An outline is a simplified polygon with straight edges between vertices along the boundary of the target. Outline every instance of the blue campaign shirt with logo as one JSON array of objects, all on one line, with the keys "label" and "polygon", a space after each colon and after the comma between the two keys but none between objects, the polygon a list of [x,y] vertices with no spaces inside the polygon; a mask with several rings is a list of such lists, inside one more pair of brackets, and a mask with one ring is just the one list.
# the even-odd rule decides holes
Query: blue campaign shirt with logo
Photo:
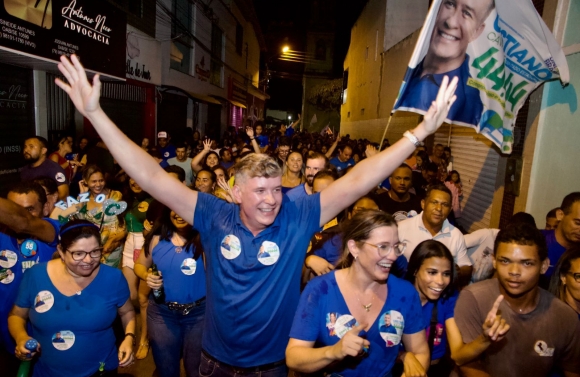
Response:
[{"label": "blue campaign shirt with logo", "polygon": [[[327,372],[335,372],[344,377],[353,376],[382,376],[390,372],[398,355],[403,334],[414,334],[424,329],[420,302],[418,293],[410,283],[391,275],[387,281],[387,299],[378,317],[366,333],[366,337],[370,344],[368,356],[360,358],[348,357]],[[351,316],[347,305],[336,282],[335,270],[327,274],[317,277],[309,282],[302,294],[290,333],[290,338],[306,341],[314,341],[317,347],[330,346],[336,344],[340,339],[356,322]],[[386,323],[387,315],[390,320],[390,324]]]},{"label": "blue campaign shirt with logo", "polygon": [[163,283],[166,301],[184,304],[192,303],[206,296],[206,277],[204,265],[200,255],[197,260],[193,259],[196,247],[192,246],[186,250],[181,247],[176,246],[170,241],[161,239],[152,252],[152,259],[161,273],[163,278]]},{"label": "blue campaign shirt with logo", "polygon": [[169,144],[162,148],[159,148],[161,156],[164,162],[168,162],[166,161],[171,158],[176,157],[176,148],[173,144]]},{"label": "blue campaign shirt with logo", "polygon": [[331,165],[335,166],[338,172],[339,172],[346,169],[350,166],[354,166],[356,162],[352,158],[345,162],[343,162],[336,156],[329,160]]},{"label": "blue campaign shirt with logo", "polygon": [[[194,227],[199,230],[206,254],[208,286],[205,326],[202,344],[204,350],[217,359],[228,364],[243,367],[249,367],[271,363],[284,359],[290,326],[299,300],[301,271],[310,238],[319,228],[321,211],[318,193],[292,203],[284,195],[280,211],[273,224],[254,236],[242,222],[240,215],[240,207],[203,193],[199,193],[194,218]],[[261,248],[271,256],[257,258]]]},{"label": "blue campaign shirt with logo", "polygon": [[[117,311],[129,298],[129,290],[127,282],[120,270],[101,264],[96,277],[79,295],[66,296],[59,292],[50,279],[47,270],[47,262],[35,266],[25,274],[15,304],[20,307],[29,309],[29,318],[32,325],[32,331],[29,335],[38,340],[42,348],[33,372],[33,377],[78,376],[89,376],[97,372],[102,361],[106,370],[115,370],[118,366],[118,356],[112,324],[117,316]],[[59,332],[65,342],[53,342]]]},{"label": "blue campaign shirt with logo", "polygon": [[26,239],[19,245],[17,239],[6,234],[0,232],[0,271],[10,274],[0,282],[0,323],[1,345],[8,351],[13,353],[15,344],[8,331],[7,322],[8,315],[14,305],[25,270],[26,271],[36,264],[49,261],[56,250],[60,228],[60,223],[55,219],[43,218],[55,228],[55,238],[52,242],[48,243],[33,239]]},{"label": "blue campaign shirt with logo", "polygon": [[394,107],[396,109],[400,107],[401,110],[412,109],[427,111],[436,97],[444,76],[452,77],[458,77],[459,81],[455,94],[457,99],[450,109],[447,118],[453,121],[473,125],[479,125],[483,109],[483,105],[480,97],[479,90],[466,84],[470,78],[469,67],[469,55],[466,54],[465,59],[460,67],[451,71],[439,74],[426,74],[422,76],[423,70],[423,61],[414,69],[408,69],[404,79],[404,85],[401,89],[400,95]]},{"label": "blue campaign shirt with logo", "polygon": [[[451,297],[439,299],[437,302],[437,321],[436,330],[437,332],[434,339],[433,350],[431,360],[435,360],[439,359],[445,355],[447,343],[447,339],[445,321],[451,318],[454,318],[454,311],[458,295],[457,291],[450,296]],[[427,341],[429,338],[430,328],[430,324],[435,303],[432,301],[428,301],[422,308],[422,312]]]}]

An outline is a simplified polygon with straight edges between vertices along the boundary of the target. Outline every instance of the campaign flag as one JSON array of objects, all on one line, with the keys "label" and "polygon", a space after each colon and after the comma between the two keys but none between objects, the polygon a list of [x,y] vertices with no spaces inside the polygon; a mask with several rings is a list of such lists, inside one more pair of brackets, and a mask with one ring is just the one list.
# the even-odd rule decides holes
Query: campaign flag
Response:
[{"label": "campaign flag", "polygon": [[456,94],[458,98],[448,114],[447,123],[471,127],[491,140],[505,153],[511,153],[514,140],[513,131],[517,114],[529,94],[538,86],[546,81],[559,78],[563,85],[569,82],[569,70],[563,51],[529,0],[496,1],[492,0],[435,0],[427,16],[405,75],[393,112],[402,110],[425,114],[436,97],[441,81],[445,75],[459,78]]}]

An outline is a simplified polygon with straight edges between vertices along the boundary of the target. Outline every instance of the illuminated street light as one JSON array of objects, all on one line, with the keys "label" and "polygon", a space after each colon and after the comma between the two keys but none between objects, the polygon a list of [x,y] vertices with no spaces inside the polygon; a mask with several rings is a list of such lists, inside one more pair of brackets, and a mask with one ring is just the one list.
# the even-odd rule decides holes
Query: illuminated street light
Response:
[{"label": "illuminated street light", "polygon": [[284,54],[288,52],[290,49],[290,47],[286,45],[284,47],[283,45],[282,52],[283,54],[284,52]]}]

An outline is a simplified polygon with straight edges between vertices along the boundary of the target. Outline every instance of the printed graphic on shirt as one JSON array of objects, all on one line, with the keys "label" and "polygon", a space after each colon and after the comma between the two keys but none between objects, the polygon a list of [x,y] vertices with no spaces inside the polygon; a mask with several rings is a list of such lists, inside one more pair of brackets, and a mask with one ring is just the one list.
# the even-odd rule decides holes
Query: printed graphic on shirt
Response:
[{"label": "printed graphic on shirt", "polygon": [[27,260],[23,260],[21,264],[22,270],[22,272],[24,272],[28,269],[33,267],[35,264],[39,263],[39,257],[35,258],[37,259]]},{"label": "printed graphic on shirt", "polygon": [[20,249],[22,255],[27,258],[34,256],[37,254],[38,247],[37,243],[33,240],[28,239],[30,240],[26,240],[21,244]]},{"label": "printed graphic on shirt", "polygon": [[226,259],[230,260],[234,259],[240,255],[241,251],[241,245],[239,239],[234,235],[226,235],[222,241],[220,249],[222,254]]},{"label": "printed graphic on shirt", "polygon": [[[441,344],[444,331],[444,325],[439,323],[437,323],[435,329],[436,327],[436,333],[434,339],[434,346],[437,346]],[[426,328],[426,338],[429,339],[430,335],[430,326]]]},{"label": "printed graphic on shirt", "polygon": [[0,267],[5,268],[9,268],[13,267],[16,263],[18,259],[18,257],[16,253],[10,250],[3,250],[1,251],[0,252]]},{"label": "printed graphic on shirt", "polygon": [[171,155],[170,154],[169,152],[165,152],[164,155],[165,158],[167,158]]},{"label": "printed graphic on shirt", "polygon": [[60,172],[55,175],[55,180],[60,183],[64,183],[66,179],[65,175],[62,173]]},{"label": "printed graphic on shirt", "polygon": [[141,212],[145,212],[147,211],[149,207],[149,203],[145,201],[141,202],[140,202],[138,206],[138,211]]},{"label": "printed graphic on shirt", "polygon": [[265,265],[273,265],[279,259],[280,253],[279,247],[276,243],[268,241],[264,241],[261,246],[258,253],[257,257],[259,262]]},{"label": "printed graphic on shirt", "polygon": [[475,262],[473,266],[472,281],[474,283],[485,280],[491,278],[494,272],[493,264],[493,260],[494,254],[492,248],[486,247],[483,251],[481,255]]},{"label": "printed graphic on shirt", "polygon": [[195,274],[196,270],[196,261],[192,258],[186,258],[182,263],[180,268],[182,273],[186,275],[191,275]]},{"label": "printed graphic on shirt", "polygon": [[405,211],[398,211],[394,213],[392,215],[396,222],[399,222],[407,219],[408,217],[408,213]]},{"label": "printed graphic on shirt", "polygon": [[334,326],[335,335],[341,338],[357,324],[357,321],[352,315],[346,314],[338,317]]},{"label": "printed graphic on shirt", "polygon": [[9,284],[14,280],[14,276],[13,272],[9,269],[0,269],[0,283],[5,284]]},{"label": "printed graphic on shirt", "polygon": [[549,348],[546,342],[542,340],[538,340],[537,342],[536,340],[534,347],[534,351],[539,355],[543,357],[552,357],[554,353],[554,348]]},{"label": "printed graphic on shirt", "polygon": [[395,310],[391,310],[380,315],[379,321],[379,329],[381,337],[385,340],[387,348],[398,345],[400,343],[404,327],[404,319],[401,313]]},{"label": "printed graphic on shirt", "polygon": [[44,313],[50,310],[54,304],[54,297],[52,293],[50,291],[44,290],[45,291],[40,291],[35,298],[35,302],[34,306],[35,310],[39,313]]},{"label": "printed graphic on shirt", "polygon": [[340,314],[335,312],[331,312],[326,314],[326,326],[329,332],[329,336],[336,336],[335,328],[338,316],[340,318]]},{"label": "printed graphic on shirt", "polygon": [[67,330],[63,330],[55,333],[52,337],[52,344],[57,350],[64,351],[70,349],[74,345],[75,341],[75,336],[73,332]]}]

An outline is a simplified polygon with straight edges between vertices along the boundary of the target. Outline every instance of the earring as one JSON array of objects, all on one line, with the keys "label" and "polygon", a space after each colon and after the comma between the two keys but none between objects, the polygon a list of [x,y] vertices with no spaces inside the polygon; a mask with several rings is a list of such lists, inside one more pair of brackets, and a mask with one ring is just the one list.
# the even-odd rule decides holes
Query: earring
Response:
[{"label": "earring", "polygon": [[354,261],[356,261],[358,257],[359,256],[354,256]]}]

